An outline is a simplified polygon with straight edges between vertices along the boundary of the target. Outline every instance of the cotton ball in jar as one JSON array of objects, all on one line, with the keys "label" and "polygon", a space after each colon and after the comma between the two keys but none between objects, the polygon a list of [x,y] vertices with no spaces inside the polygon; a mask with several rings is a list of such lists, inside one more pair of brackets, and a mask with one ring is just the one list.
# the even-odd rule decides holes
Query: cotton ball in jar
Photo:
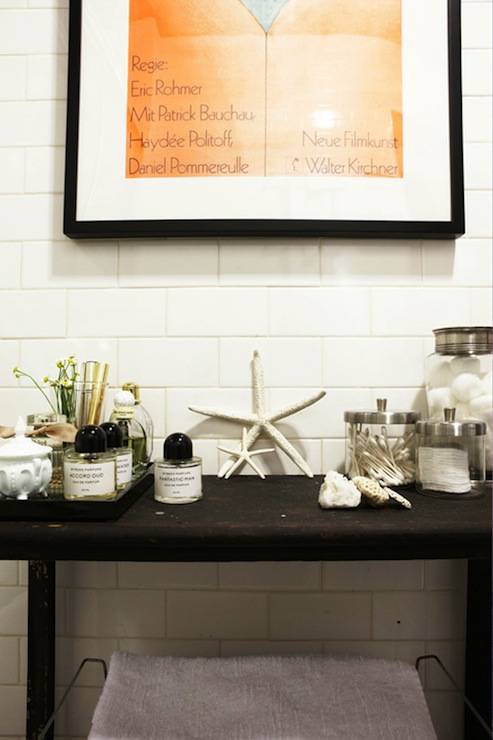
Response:
[{"label": "cotton ball in jar", "polygon": [[455,415],[456,419],[466,419],[470,418],[471,414],[470,409],[470,405],[467,403],[455,402]]},{"label": "cotton ball in jar", "polygon": [[469,405],[470,412],[472,416],[486,422],[491,429],[493,425],[493,395],[482,395],[472,400]]},{"label": "cotton ball in jar", "polygon": [[448,408],[452,406],[452,396],[449,388],[442,387],[440,388],[432,389],[427,392],[427,398],[429,414],[431,418],[443,418],[443,409]]},{"label": "cotton ball in jar", "polygon": [[492,394],[493,390],[493,374],[490,372],[484,376],[481,380],[484,395],[485,394]]},{"label": "cotton ball in jar", "polygon": [[479,357],[468,356],[463,357],[459,356],[453,358],[450,362],[450,367],[453,374],[455,376],[465,373],[479,376],[481,371],[481,365]]},{"label": "cotton ball in jar", "polygon": [[467,403],[476,397],[482,395],[483,389],[481,379],[476,375],[464,372],[455,378],[451,386],[452,395],[460,402]]},{"label": "cotton ball in jar", "polygon": [[447,359],[440,359],[430,370],[428,381],[429,386],[433,388],[442,388],[450,386],[454,376],[451,367],[451,362]]}]

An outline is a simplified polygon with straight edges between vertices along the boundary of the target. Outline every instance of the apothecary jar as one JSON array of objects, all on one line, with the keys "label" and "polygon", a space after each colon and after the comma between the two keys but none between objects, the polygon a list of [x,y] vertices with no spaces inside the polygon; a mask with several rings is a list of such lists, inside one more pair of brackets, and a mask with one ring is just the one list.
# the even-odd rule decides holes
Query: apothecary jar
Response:
[{"label": "apothecary jar", "polygon": [[426,358],[425,379],[429,416],[431,420],[443,420],[444,408],[455,408],[455,416],[456,420],[475,419],[485,422],[487,427],[486,442],[486,463],[487,477],[491,478],[493,462],[492,455],[493,411],[492,399],[493,327],[449,327],[434,330],[435,340],[435,352]]}]

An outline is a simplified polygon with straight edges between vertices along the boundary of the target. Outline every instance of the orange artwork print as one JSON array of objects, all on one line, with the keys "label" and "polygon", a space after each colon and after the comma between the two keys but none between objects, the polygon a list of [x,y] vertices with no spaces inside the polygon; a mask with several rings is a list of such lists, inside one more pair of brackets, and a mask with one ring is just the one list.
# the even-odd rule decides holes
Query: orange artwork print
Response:
[{"label": "orange artwork print", "polygon": [[130,0],[126,161],[127,178],[225,177],[403,177],[403,140],[401,62],[401,0],[217,0]]}]

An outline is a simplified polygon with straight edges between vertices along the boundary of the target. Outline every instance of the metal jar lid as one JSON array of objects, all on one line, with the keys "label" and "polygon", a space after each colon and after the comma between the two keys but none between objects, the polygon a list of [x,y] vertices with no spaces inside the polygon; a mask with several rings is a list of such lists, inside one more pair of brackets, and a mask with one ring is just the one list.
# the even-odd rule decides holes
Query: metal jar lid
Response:
[{"label": "metal jar lid", "polygon": [[483,326],[481,327],[446,327],[433,330],[435,338],[435,351],[440,354],[454,354],[459,355],[482,354],[493,353],[493,327]]},{"label": "metal jar lid", "polygon": [[416,430],[418,434],[435,437],[471,437],[484,436],[487,430],[487,426],[484,422],[477,420],[455,420],[456,408],[444,408],[444,420],[429,420],[417,421]]},{"label": "metal jar lid", "polygon": [[414,424],[420,419],[420,413],[413,411],[387,411],[387,399],[377,399],[377,410],[357,411],[346,411],[344,414],[344,420],[347,422],[365,424],[393,424],[397,425],[408,424]]}]

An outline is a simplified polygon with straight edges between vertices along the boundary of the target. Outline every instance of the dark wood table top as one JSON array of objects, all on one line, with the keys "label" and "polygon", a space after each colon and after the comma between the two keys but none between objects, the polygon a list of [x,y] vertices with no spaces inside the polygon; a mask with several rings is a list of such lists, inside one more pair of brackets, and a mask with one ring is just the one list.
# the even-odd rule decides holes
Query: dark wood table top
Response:
[{"label": "dark wood table top", "polygon": [[467,499],[452,496],[448,500],[425,497],[413,491],[406,494],[413,504],[411,511],[395,506],[383,509],[321,510],[317,502],[320,476],[312,480],[299,476],[273,476],[264,481],[256,477],[240,476],[227,482],[207,475],[203,481],[204,497],[202,501],[188,505],[165,505],[154,501],[152,487],[118,520],[106,522],[0,522],[0,559],[159,561],[362,560],[381,559],[464,558],[489,558],[491,542],[491,488],[487,487],[479,497]]}]

